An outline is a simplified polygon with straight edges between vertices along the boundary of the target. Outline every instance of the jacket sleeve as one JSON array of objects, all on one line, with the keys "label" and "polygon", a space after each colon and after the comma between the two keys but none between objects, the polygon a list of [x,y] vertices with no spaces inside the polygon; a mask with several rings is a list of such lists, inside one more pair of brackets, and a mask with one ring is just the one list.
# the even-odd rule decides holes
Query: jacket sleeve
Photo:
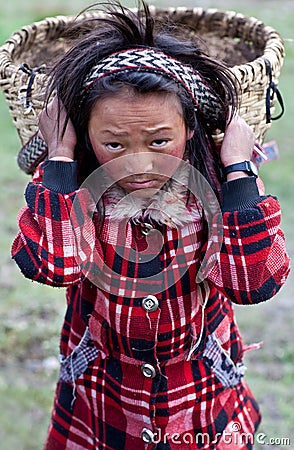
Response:
[{"label": "jacket sleeve", "polygon": [[87,213],[89,205],[86,192],[78,189],[77,180],[77,167],[75,162],[46,161],[41,167],[34,179],[28,184],[25,195],[27,206],[23,208],[18,215],[19,231],[12,245],[12,255],[25,277],[42,283],[60,287],[79,282],[86,273],[86,265],[95,247],[95,232],[92,220]]},{"label": "jacket sleeve", "polygon": [[[255,177],[247,177],[225,183],[222,187],[222,212],[214,218],[214,224],[213,228],[218,231],[213,232],[206,254],[206,260],[205,277],[227,297],[235,303],[242,304],[255,304],[269,299],[276,294],[284,283],[290,270],[290,263],[285,247],[285,239],[280,227],[281,215],[280,205],[276,198],[271,196],[260,196]],[[215,251],[215,241],[219,242],[218,251]],[[214,245],[210,245],[213,240]]]}]

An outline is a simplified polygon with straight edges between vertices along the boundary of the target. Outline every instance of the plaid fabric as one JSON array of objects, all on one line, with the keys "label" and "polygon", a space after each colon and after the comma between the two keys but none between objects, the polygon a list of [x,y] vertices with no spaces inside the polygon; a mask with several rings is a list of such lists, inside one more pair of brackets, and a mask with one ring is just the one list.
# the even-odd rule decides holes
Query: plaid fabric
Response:
[{"label": "plaid fabric", "polygon": [[[167,449],[225,449],[223,434],[238,420],[240,437],[243,433],[253,434],[260,421],[259,407],[242,377],[243,344],[234,316],[232,303],[256,303],[271,297],[277,292],[287,276],[289,264],[280,227],[280,210],[278,202],[272,197],[263,198],[255,208],[223,214],[224,237],[220,252],[212,264],[208,261],[205,280],[197,285],[196,280],[202,257],[208,246],[200,246],[206,237],[201,217],[177,230],[153,224],[163,234],[163,248],[152,260],[152,249],[146,250],[147,263],[129,259],[134,246],[145,250],[146,238],[139,223],[113,223],[106,217],[98,240],[95,235],[96,219],[89,215],[87,193],[80,191],[64,195],[45,188],[37,174],[33,183],[29,184],[26,194],[28,205],[19,214],[19,232],[13,244],[12,254],[24,274],[31,279],[54,286],[67,286],[67,308],[61,338],[62,362],[46,449],[110,449],[114,450]],[[143,299],[151,293],[156,296],[159,308],[148,312],[143,308]],[[239,439],[234,448],[239,450],[252,447]],[[95,284],[97,272],[102,280],[103,286]],[[143,371],[146,364],[151,375]],[[220,222],[216,217],[216,229]]]}]

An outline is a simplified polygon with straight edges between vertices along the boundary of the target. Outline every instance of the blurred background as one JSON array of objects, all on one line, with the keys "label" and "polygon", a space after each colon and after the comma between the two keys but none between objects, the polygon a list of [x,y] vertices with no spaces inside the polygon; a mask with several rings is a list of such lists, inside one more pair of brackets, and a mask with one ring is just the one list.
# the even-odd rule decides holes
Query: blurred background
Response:
[{"label": "blurred background", "polygon": [[[2,93],[0,93],[0,239],[1,244],[0,265],[0,450],[36,450],[42,448],[49,420],[55,384],[58,374],[58,350],[59,334],[65,307],[64,290],[37,285],[24,279],[10,258],[10,245],[17,231],[16,214],[24,204],[23,192],[30,178],[17,168],[16,156],[20,148],[20,142]],[[294,287],[292,274],[283,289],[275,298],[264,304],[256,306],[235,308],[245,343],[264,341],[262,349],[247,353],[245,360],[247,367],[247,379],[260,404],[263,415],[263,422],[260,431],[276,442],[269,446],[256,443],[255,449],[279,449],[294,448],[294,343],[293,334],[294,312]],[[294,107],[293,91],[294,57],[294,1],[230,0],[217,1],[165,0],[148,2],[157,6],[197,6],[222,10],[232,10],[256,17],[279,31],[285,41],[286,56],[280,79],[279,87],[286,105],[286,112],[282,119],[273,123],[264,141],[276,140],[280,151],[279,160],[263,164],[261,173],[267,192],[278,196],[283,209],[283,224],[290,256],[294,256],[294,234],[293,227],[294,213],[293,200],[294,186],[293,129]],[[37,0],[9,0],[0,4],[0,46],[16,29],[45,17],[59,14],[74,15],[91,4],[85,0],[48,0],[44,3]],[[134,3],[122,2],[127,6],[135,6]],[[290,446],[285,439],[291,440]]]}]

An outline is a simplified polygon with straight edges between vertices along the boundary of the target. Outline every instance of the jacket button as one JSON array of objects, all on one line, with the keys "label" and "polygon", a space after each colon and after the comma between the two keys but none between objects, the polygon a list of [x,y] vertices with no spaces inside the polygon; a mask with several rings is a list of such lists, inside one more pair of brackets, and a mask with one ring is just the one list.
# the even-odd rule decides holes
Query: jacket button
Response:
[{"label": "jacket button", "polygon": [[142,299],[142,306],[145,311],[149,312],[153,312],[157,310],[159,305],[159,302],[157,298],[153,295],[149,295]]},{"label": "jacket button", "polygon": [[154,438],[154,434],[151,430],[147,428],[143,428],[141,433],[141,437],[143,441],[143,442],[148,443],[153,443]]},{"label": "jacket button", "polygon": [[142,365],[141,370],[143,375],[147,378],[154,378],[156,375],[156,371],[154,367],[150,364],[148,363],[146,363]]}]

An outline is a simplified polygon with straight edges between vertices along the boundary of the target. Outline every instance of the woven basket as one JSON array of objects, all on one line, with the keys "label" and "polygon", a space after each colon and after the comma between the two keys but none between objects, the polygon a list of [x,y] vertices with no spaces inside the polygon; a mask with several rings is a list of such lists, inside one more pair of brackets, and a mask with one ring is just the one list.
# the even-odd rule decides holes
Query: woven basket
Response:
[{"label": "woven basket", "polygon": [[[265,133],[270,125],[270,118],[274,111],[275,95],[284,55],[283,41],[277,31],[254,18],[248,18],[234,11],[222,12],[217,10],[197,8],[190,9],[182,7],[161,9],[151,6],[150,11],[160,25],[168,22],[180,27],[179,33],[190,38],[196,37],[201,39],[203,50],[211,56],[224,61],[236,75],[240,83],[239,91],[241,102],[240,113],[253,128],[258,144],[263,143]],[[22,145],[28,142],[38,129],[37,115],[43,107],[45,88],[47,80],[46,67],[51,66],[55,58],[66,51],[71,45],[70,40],[62,37],[72,24],[76,24],[87,17],[99,16],[104,13],[92,11],[76,18],[64,16],[51,17],[24,27],[12,35],[0,49],[0,82],[14,123],[17,129]],[[222,135],[215,137],[216,141],[221,141]]]}]

